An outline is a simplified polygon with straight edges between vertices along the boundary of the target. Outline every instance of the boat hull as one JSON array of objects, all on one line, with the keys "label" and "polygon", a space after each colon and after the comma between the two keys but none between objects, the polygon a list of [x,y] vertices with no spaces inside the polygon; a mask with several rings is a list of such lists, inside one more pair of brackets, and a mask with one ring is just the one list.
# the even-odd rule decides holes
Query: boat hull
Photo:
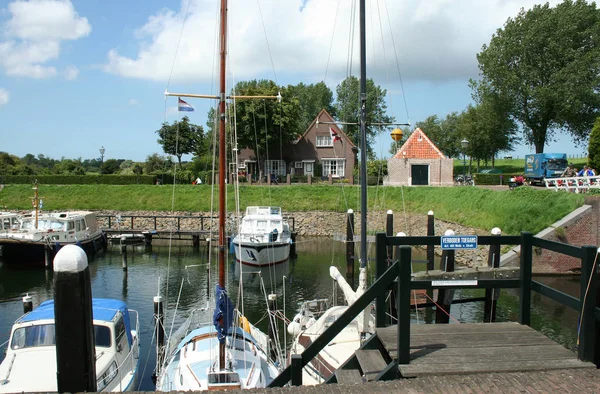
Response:
[{"label": "boat hull", "polygon": [[234,239],[232,243],[235,254],[236,261],[247,266],[256,267],[264,267],[282,264],[288,261],[290,252],[290,242],[257,243],[241,242]]},{"label": "boat hull", "polygon": [[51,244],[44,241],[31,241],[19,239],[5,238],[0,238],[0,261],[5,264],[10,265],[20,265],[24,264],[29,265],[44,266],[47,258],[52,262],[56,254],[61,247],[65,245],[74,244],[79,246],[85,251],[88,256],[93,256],[98,250],[106,248],[106,239],[103,233],[98,233],[95,237],[89,238],[82,241],[72,242],[63,242]]}]

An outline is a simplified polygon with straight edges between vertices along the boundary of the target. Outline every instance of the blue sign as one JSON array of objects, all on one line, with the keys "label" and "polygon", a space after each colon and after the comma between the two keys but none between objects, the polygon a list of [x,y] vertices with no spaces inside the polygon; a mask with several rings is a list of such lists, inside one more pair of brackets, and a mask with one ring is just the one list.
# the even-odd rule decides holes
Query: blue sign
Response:
[{"label": "blue sign", "polygon": [[451,236],[441,236],[441,249],[444,250],[467,249],[476,249],[478,245],[478,237],[475,235],[455,235]]}]

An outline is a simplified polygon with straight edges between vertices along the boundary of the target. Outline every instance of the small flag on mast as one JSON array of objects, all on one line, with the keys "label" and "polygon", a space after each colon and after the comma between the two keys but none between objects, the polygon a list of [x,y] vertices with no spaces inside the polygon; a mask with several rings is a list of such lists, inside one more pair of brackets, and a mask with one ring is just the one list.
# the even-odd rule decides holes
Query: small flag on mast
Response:
[{"label": "small flag on mast", "polygon": [[194,111],[194,108],[189,104],[180,98],[178,98],[178,111],[190,111],[188,112]]},{"label": "small flag on mast", "polygon": [[340,141],[341,143],[342,139],[340,135],[331,127],[329,127],[330,134],[332,139],[332,142]]}]

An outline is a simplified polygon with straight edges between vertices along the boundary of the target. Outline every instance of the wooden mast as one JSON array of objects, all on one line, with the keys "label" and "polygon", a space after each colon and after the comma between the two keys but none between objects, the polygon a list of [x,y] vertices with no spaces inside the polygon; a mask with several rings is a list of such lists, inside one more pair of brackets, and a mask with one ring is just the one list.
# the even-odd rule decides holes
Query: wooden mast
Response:
[{"label": "wooden mast", "polygon": [[[227,42],[226,38],[227,24],[227,0],[221,0],[220,21],[220,75],[219,122],[219,234],[218,253],[219,275],[219,284],[223,289],[225,286],[225,168],[226,170],[225,161],[226,157],[225,150],[226,139],[225,137],[226,131],[225,127],[226,109],[226,85],[225,81]],[[225,342],[219,344],[219,367],[221,371],[225,368]]]}]

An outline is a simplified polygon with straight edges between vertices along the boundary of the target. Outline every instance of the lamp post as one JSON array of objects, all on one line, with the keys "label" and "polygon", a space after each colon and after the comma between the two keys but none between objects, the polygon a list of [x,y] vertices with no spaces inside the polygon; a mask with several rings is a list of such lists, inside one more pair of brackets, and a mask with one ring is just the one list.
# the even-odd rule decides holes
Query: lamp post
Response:
[{"label": "lamp post", "polygon": [[467,147],[468,147],[469,142],[466,138],[461,141],[461,145],[463,149],[463,178],[466,183],[466,155],[465,157]]},{"label": "lamp post", "polygon": [[105,148],[102,146],[99,150],[99,151],[101,155],[101,159],[100,172],[102,172],[102,169],[101,168],[103,164],[103,160],[105,151]]}]

